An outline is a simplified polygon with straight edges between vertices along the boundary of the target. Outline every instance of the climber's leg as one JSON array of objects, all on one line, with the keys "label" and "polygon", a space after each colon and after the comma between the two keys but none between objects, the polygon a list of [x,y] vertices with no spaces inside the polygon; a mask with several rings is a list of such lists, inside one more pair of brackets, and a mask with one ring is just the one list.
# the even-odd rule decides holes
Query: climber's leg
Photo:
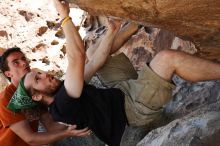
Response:
[{"label": "climber's leg", "polygon": [[220,64],[204,59],[194,56],[188,54],[180,51],[168,50],[163,50],[157,54],[151,62],[150,65],[153,71],[163,78],[168,81],[171,80],[172,77],[174,73],[178,75],[184,79],[189,81],[194,82],[209,80],[220,79]]}]

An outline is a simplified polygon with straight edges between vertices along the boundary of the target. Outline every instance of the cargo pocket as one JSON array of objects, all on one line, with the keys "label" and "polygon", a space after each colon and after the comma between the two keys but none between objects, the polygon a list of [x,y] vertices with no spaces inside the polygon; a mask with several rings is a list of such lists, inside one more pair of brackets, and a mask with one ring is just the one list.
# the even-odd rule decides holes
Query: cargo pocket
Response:
[{"label": "cargo pocket", "polygon": [[139,104],[141,104],[153,110],[157,110],[163,107],[166,103],[170,101],[172,97],[172,88],[168,87],[164,87],[161,83],[161,85],[154,84],[150,82],[147,82],[147,83],[143,89],[140,93],[138,97],[136,97],[136,102]]},{"label": "cargo pocket", "polygon": [[[158,110],[159,107],[157,105],[157,97],[154,95],[157,95],[158,90],[158,86],[149,81],[146,81],[146,84],[144,85],[139,93],[139,94],[136,95],[135,99],[135,103],[140,105],[137,107],[144,107],[144,106],[150,109],[154,110]],[[143,110],[145,109],[141,109],[139,110]],[[140,106],[141,105],[143,106]]]}]

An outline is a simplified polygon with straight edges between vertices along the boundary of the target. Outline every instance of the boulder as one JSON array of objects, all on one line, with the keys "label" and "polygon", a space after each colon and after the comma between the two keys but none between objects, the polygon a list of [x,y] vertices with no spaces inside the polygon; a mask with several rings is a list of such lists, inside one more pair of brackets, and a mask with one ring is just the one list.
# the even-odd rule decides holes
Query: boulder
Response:
[{"label": "boulder", "polygon": [[219,102],[204,106],[182,118],[175,120],[167,125],[163,127],[161,127],[152,131],[141,141],[136,145],[139,146],[175,146],[179,145],[186,146],[218,146],[220,141],[219,137],[220,131],[220,117],[219,113],[220,109],[219,106],[220,102]]},{"label": "boulder", "polygon": [[220,34],[220,1],[216,0],[184,0],[180,1],[172,0],[160,0],[156,1],[152,0],[119,0],[121,1],[115,0],[108,1],[102,0],[67,0],[77,5],[82,9],[93,15],[102,15],[115,16],[123,18],[129,20],[133,20],[148,26],[165,29],[173,33],[177,36],[185,40],[192,41],[196,46],[199,50],[198,55],[211,59],[215,60],[219,60]]}]

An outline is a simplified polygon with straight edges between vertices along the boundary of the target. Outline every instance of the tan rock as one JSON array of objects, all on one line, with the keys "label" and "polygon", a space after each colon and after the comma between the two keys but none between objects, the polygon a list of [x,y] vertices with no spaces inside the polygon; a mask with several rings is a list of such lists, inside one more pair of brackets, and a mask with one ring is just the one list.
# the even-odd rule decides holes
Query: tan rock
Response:
[{"label": "tan rock", "polygon": [[159,27],[168,30],[172,32],[183,39],[193,41],[196,45],[200,52],[197,54],[206,57],[210,59],[215,59],[219,60],[220,56],[219,54],[220,40],[220,1],[216,0],[178,0],[180,1],[172,0],[160,0],[156,1],[150,0],[119,0],[121,1],[115,0],[108,1],[102,0],[67,0],[74,3],[78,5],[79,7],[93,15],[108,15],[115,16],[127,19],[138,21],[148,26]]}]

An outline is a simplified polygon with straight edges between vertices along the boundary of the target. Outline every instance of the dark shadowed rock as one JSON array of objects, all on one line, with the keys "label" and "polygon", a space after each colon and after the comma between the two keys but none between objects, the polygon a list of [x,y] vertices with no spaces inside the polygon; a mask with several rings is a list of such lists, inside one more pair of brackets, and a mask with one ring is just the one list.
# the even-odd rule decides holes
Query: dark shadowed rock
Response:
[{"label": "dark shadowed rock", "polygon": [[67,138],[58,142],[53,144],[53,146],[105,146],[105,144],[99,140],[96,136],[92,134],[91,136],[83,137],[75,137]]}]

